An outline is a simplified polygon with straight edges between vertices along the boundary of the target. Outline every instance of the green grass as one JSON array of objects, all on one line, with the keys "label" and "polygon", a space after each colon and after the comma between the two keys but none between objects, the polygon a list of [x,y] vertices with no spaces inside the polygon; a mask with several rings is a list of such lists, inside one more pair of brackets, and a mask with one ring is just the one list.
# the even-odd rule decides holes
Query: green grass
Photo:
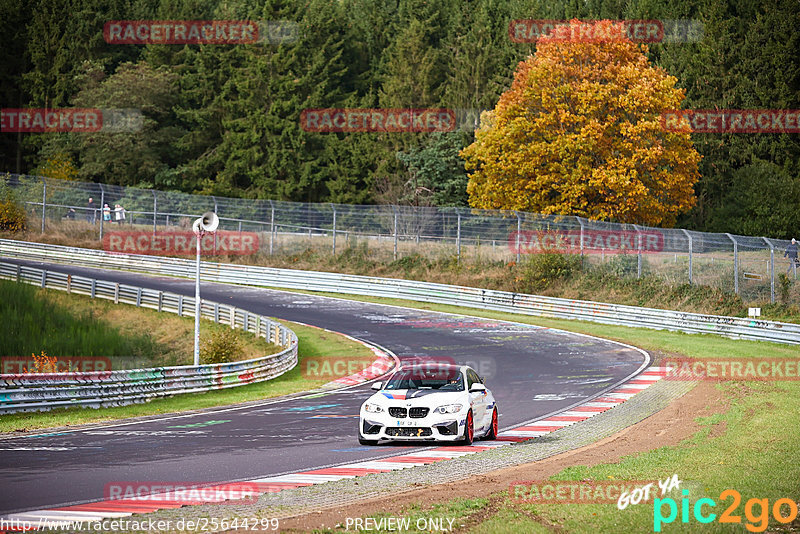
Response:
[{"label": "green grass", "polygon": [[79,313],[54,305],[53,300],[34,286],[0,279],[0,315],[3,319],[4,336],[0,336],[0,356],[27,356],[33,353],[39,354],[43,349],[48,355],[69,356],[126,356],[137,355],[149,357],[158,351],[151,337],[141,333],[122,334],[114,325],[100,317],[95,317],[92,308],[86,307]]}]

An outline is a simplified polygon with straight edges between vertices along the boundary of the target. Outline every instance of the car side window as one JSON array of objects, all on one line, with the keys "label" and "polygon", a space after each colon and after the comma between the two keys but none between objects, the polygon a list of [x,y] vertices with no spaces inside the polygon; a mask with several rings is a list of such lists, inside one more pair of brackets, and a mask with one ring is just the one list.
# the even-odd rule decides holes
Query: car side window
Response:
[{"label": "car side window", "polygon": [[471,389],[472,385],[476,383],[480,383],[480,380],[476,373],[470,369],[468,370],[467,371],[467,387],[468,391]]}]

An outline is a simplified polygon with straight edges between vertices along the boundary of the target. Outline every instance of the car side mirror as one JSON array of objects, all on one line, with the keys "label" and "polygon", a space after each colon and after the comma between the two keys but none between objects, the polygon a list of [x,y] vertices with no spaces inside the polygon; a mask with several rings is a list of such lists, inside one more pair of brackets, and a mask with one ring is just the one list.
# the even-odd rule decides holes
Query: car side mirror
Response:
[{"label": "car side mirror", "polygon": [[486,388],[483,384],[479,383],[474,383],[470,388],[470,392],[485,392]]},{"label": "car side mirror", "polygon": [[382,382],[379,381],[374,383],[371,386],[371,390],[375,390],[376,391],[380,390],[382,386]]}]

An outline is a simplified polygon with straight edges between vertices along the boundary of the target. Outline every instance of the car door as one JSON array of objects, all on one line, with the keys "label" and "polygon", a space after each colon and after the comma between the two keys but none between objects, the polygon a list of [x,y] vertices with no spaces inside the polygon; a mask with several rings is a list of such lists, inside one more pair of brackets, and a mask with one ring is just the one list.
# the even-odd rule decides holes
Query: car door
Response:
[{"label": "car door", "polygon": [[476,372],[471,369],[467,369],[467,386],[472,404],[473,416],[476,433],[480,429],[485,429],[487,424],[485,420],[488,395],[487,391],[475,392],[470,391],[473,384],[478,383],[478,384],[482,383]]}]

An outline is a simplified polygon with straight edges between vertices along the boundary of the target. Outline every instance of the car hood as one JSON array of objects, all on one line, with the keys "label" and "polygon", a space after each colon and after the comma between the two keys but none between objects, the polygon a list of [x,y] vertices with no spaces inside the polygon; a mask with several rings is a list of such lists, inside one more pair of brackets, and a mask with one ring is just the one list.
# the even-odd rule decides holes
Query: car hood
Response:
[{"label": "car hood", "polygon": [[434,390],[415,389],[409,390],[381,390],[370,397],[369,401],[382,404],[389,403],[393,401],[403,401],[414,406],[428,406],[432,404],[443,404],[457,402],[465,396],[465,392],[461,391],[450,391],[442,392]]}]

